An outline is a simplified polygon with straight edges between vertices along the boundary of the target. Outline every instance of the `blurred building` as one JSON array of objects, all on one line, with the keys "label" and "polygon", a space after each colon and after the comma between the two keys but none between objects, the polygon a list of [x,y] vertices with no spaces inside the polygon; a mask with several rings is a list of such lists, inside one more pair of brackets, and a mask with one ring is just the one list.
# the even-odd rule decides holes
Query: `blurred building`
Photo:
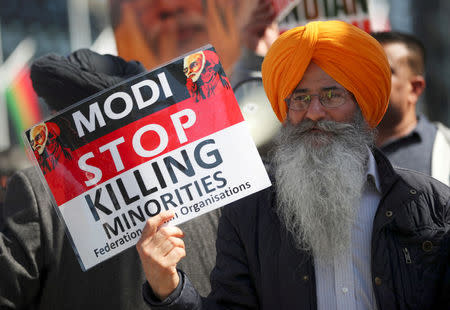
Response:
[{"label": "blurred building", "polygon": [[[27,38],[33,43],[33,50],[31,60],[51,52],[63,55],[68,54],[73,50],[83,47],[90,47],[92,43],[107,26],[108,22],[106,7],[106,0],[16,0],[14,1],[3,1],[0,5],[0,66],[7,61],[20,44]],[[9,144],[14,145],[20,144],[20,140],[15,133],[17,129],[11,119],[11,108],[8,112],[9,126]],[[45,105],[40,102],[41,115],[45,118],[49,113]],[[13,69],[15,75],[19,73],[21,68]],[[2,97],[5,97],[5,89],[1,89]],[[8,77],[12,81],[15,77]],[[4,88],[10,86],[0,85]],[[2,108],[0,113],[4,113]]]},{"label": "blurred building", "polygon": [[[19,43],[27,36],[34,38],[37,44],[36,57],[51,52],[55,52],[61,54],[68,54],[71,50],[71,33],[77,30],[69,28],[69,13],[74,13],[75,21],[75,27],[79,29],[85,29],[86,25],[91,33],[82,33],[81,36],[85,37],[87,42],[92,42],[107,25],[108,21],[106,9],[106,0],[17,0],[13,1],[3,1],[0,5],[0,22],[2,42],[2,47],[3,61],[7,58]],[[87,10],[87,18],[89,25],[81,24],[86,17],[78,15],[86,12],[73,12],[79,5],[74,9],[74,4],[83,3]],[[69,12],[69,8],[73,9]]]},{"label": "blurred building", "polygon": [[68,25],[67,12],[67,4],[65,0],[17,0],[15,1],[3,1],[0,7],[0,18],[2,37],[3,60],[7,59],[19,43],[27,36],[34,38],[37,43],[36,57],[37,56],[53,51],[61,53],[69,53],[69,47]]}]

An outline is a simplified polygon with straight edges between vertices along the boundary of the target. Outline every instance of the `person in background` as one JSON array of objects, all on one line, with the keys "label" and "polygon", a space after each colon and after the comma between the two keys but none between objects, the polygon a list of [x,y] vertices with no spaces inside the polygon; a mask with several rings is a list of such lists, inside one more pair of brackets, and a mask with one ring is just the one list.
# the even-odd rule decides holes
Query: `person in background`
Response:
[{"label": "person in background", "polygon": [[377,128],[378,132],[376,143],[394,165],[418,171],[432,176],[446,184],[450,185],[450,130],[442,124],[430,122],[424,115],[417,113],[417,104],[426,87],[425,76],[425,48],[421,41],[412,35],[398,32],[380,32],[371,34],[376,40],[382,44],[388,58],[392,73],[392,88],[387,111]]},{"label": "person in background", "polygon": [[1,214],[5,198],[8,179],[13,175],[15,171],[26,168],[31,166],[31,164],[28,160],[23,150],[20,146],[11,147],[0,152],[0,214]]},{"label": "person in background", "polygon": [[391,70],[383,48],[375,39],[361,29],[341,21],[318,21],[284,32],[270,47],[262,66],[262,76],[265,90],[275,113],[283,124],[272,159],[273,186],[223,207],[218,229],[216,266],[211,274],[212,292],[205,298],[200,296],[186,274],[177,268],[184,257],[188,258],[182,238],[186,233],[178,227],[163,224],[174,216],[173,210],[165,212],[148,220],[137,247],[147,280],[143,288],[144,298],[152,309],[439,309],[448,309],[450,303],[450,188],[430,177],[410,170],[394,169],[387,158],[374,145],[374,129],[382,118],[388,105],[391,83]]},{"label": "person in background", "polygon": [[245,25],[242,35],[242,40],[241,55],[234,67],[230,80],[233,87],[237,86],[241,83],[249,79],[261,77],[261,66],[264,58],[269,48],[278,37],[279,35],[279,30],[278,25],[275,21],[274,11],[270,0],[259,0],[257,8],[253,12],[251,16],[250,22]]},{"label": "person in background", "polygon": [[237,1],[219,0],[133,0],[129,1],[121,0],[110,0],[110,14],[116,41],[118,55],[127,60],[137,59],[148,69],[152,69],[168,61],[209,43],[215,47],[227,75],[231,75],[235,63],[239,57],[243,38],[242,34],[258,4],[258,0]]},{"label": "person in background", "polygon": [[[260,104],[267,100],[260,80],[261,62],[268,48],[279,35],[277,25],[274,21],[275,17],[272,0],[248,0],[244,1],[230,0],[130,0],[110,0],[110,18],[114,31],[118,55],[127,60],[135,59],[141,62],[148,69],[152,69],[168,61],[209,43],[215,47],[225,71],[235,92],[239,104],[246,120],[252,122],[251,133],[263,158],[271,145],[270,140],[278,127],[278,123],[266,108],[255,108],[254,102]],[[259,129],[257,123],[263,123],[264,130]]]},{"label": "person in background", "polygon": [[[144,274],[136,251],[133,247],[83,273],[70,242],[65,233],[64,223],[59,219],[36,168],[32,167],[18,172],[9,181],[4,205],[0,213],[0,309],[75,309],[79,310],[102,309],[138,310],[147,308],[141,297],[141,290]],[[84,48],[65,57],[52,54],[44,56],[34,61],[31,67],[31,77],[34,88],[39,96],[43,99],[53,112],[59,111],[98,92],[113,86],[146,70],[141,64],[135,61],[126,62],[122,58],[110,55],[100,55]],[[205,295],[210,291],[208,276],[214,264],[215,258],[214,245],[217,227],[218,215],[213,212],[183,226],[195,240],[192,244],[192,260],[187,262],[184,267]]]}]

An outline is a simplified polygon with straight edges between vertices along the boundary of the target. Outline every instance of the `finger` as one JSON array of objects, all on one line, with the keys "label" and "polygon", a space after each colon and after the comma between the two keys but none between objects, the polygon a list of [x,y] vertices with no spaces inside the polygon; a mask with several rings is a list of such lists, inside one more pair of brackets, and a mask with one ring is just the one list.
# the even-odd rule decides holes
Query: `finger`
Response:
[{"label": "finger", "polygon": [[[218,2],[215,0],[207,0],[208,35],[211,42],[216,49],[223,67],[227,74],[231,74],[231,70],[234,64],[239,57],[240,53],[240,39],[239,30],[235,22],[235,17],[233,13],[233,7],[231,2],[226,2],[222,3],[223,8],[218,8]],[[220,17],[220,12],[224,13],[224,20]]]},{"label": "finger", "polygon": [[185,256],[185,247],[184,242],[180,239],[174,238],[173,242],[168,240],[163,244],[161,245],[162,247],[149,253],[149,255],[144,256],[144,260],[150,266],[155,266],[151,273],[166,273],[170,272],[171,268],[176,268],[176,264],[180,261],[179,260]]},{"label": "finger", "polygon": [[172,210],[167,210],[169,211],[164,211],[153,217],[150,217],[147,221],[142,232],[141,238],[139,239],[144,240],[145,240],[156,233],[160,226],[172,219],[175,215],[175,212]]},{"label": "finger", "polygon": [[164,225],[159,228],[159,232],[168,238],[169,237],[176,237],[180,238],[184,237],[184,233],[180,228],[176,226],[172,226],[168,225],[166,226]]},{"label": "finger", "polygon": [[164,57],[163,61],[167,61],[177,56],[176,53],[176,44],[178,39],[177,36],[177,28],[176,22],[174,18],[170,18],[165,21],[163,26],[164,32],[159,38],[159,56]]},{"label": "finger", "polygon": [[247,22],[246,27],[251,27],[255,25],[261,26],[265,27],[271,24],[275,18],[275,12],[273,9],[272,5],[265,4],[260,6],[253,12],[251,16]]},{"label": "finger", "polygon": [[247,0],[245,1],[239,1],[234,11],[236,14],[236,20],[239,26],[239,29],[242,29],[250,22],[251,18],[259,8],[260,4],[258,0]]},{"label": "finger", "polygon": [[260,2],[254,11],[254,14],[258,14],[266,12],[271,12],[272,14],[274,13],[274,9],[272,4],[270,0],[265,0]]},{"label": "finger", "polygon": [[236,1],[236,8],[235,6],[234,10],[236,13],[236,19],[239,24],[239,29],[242,29],[249,21],[251,15],[252,15],[259,5],[259,1],[257,0],[249,0],[241,1],[243,0],[239,1]]},{"label": "finger", "polygon": [[[179,238],[171,237],[170,240],[171,244],[172,242],[173,247],[185,249],[185,244],[183,239]],[[167,257],[167,254],[166,255]]]},{"label": "finger", "polygon": [[159,229],[153,234],[149,235],[145,240],[144,238],[140,239],[136,246],[137,249],[141,256],[144,256],[148,258],[153,261],[158,261],[164,257],[173,247],[177,246],[184,245],[184,243],[180,238],[184,237],[184,234],[182,230],[175,226],[166,226]]},{"label": "finger", "polygon": [[162,244],[168,239],[172,237],[180,238],[184,237],[184,234],[182,230],[175,226],[163,226],[150,238],[148,243],[153,247],[158,247]]},{"label": "finger", "polygon": [[278,24],[275,22],[268,27],[267,28],[265,32],[265,36],[272,44],[274,40],[279,37],[280,34]]},{"label": "finger", "polygon": [[220,28],[221,23],[220,18],[218,11],[217,4],[215,0],[207,0],[207,13],[208,25],[209,25],[208,29],[212,30],[212,35],[217,35],[217,29]]},{"label": "finger", "polygon": [[115,31],[116,43],[119,55],[126,60],[130,60],[137,59],[148,69],[155,65],[157,61],[155,56],[148,46],[147,42],[143,36],[142,31],[136,22],[137,18],[130,3],[124,2],[121,7],[121,13],[122,15],[120,23]]},{"label": "finger", "polygon": [[168,266],[174,266],[176,269],[176,264],[178,264],[180,260],[186,256],[186,253],[185,248],[177,247],[170,251],[165,258],[165,262],[167,265]]},{"label": "finger", "polygon": [[224,6],[225,14],[226,26],[225,26],[229,33],[231,33],[234,35],[238,34],[238,29],[232,4],[230,2],[226,2],[228,3]]},{"label": "finger", "polygon": [[[183,246],[173,246],[169,249],[165,255],[159,255],[154,257],[149,255],[146,260],[146,261],[150,262],[151,265],[156,266],[160,270],[153,270],[156,272],[160,272],[165,273],[172,268],[176,268],[176,264],[180,261],[179,260],[185,256],[185,248],[183,242]],[[160,254],[163,252],[159,252]]]},{"label": "finger", "polygon": [[170,237],[160,244],[158,248],[158,251],[160,254],[161,259],[165,258],[173,249],[178,247],[181,248],[185,249],[185,244],[183,240],[179,238],[174,237]]}]

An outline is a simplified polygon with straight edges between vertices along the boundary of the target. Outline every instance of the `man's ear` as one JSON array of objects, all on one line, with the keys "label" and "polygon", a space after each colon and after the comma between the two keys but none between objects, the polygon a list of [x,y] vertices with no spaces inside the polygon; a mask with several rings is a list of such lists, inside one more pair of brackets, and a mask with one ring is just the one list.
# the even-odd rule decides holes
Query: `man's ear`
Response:
[{"label": "man's ear", "polygon": [[415,75],[410,79],[411,87],[411,95],[412,95],[417,98],[415,100],[417,101],[425,89],[426,85],[426,83],[424,77],[420,75]]}]

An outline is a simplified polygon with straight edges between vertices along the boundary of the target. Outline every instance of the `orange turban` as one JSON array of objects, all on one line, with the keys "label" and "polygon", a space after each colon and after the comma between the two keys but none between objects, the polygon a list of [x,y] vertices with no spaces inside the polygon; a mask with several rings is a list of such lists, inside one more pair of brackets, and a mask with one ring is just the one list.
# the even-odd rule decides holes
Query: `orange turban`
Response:
[{"label": "orange turban", "polygon": [[311,60],[323,69],[330,76],[354,95],[365,119],[370,127],[375,127],[381,120],[386,110],[390,94],[391,80],[391,73],[389,64],[383,48],[377,41],[364,31],[350,24],[340,21],[315,21],[301,27],[297,27],[283,33],[273,44],[269,50],[262,64],[262,75],[265,91],[275,113],[280,121],[284,122],[287,112],[287,107],[284,99],[288,97],[300,82]]}]

